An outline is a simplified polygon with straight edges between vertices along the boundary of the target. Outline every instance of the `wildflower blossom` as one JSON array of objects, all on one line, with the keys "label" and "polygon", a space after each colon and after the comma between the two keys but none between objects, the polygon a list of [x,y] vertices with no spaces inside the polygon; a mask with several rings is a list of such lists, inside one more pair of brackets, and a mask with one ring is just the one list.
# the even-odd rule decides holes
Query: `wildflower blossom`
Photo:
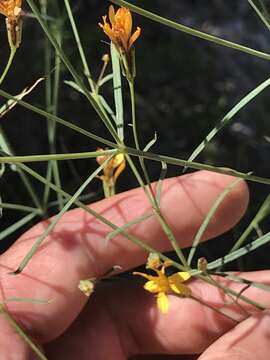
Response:
[{"label": "wildflower blossom", "polygon": [[142,32],[139,26],[132,35],[132,16],[130,11],[128,8],[122,7],[115,12],[114,7],[111,5],[109,8],[109,23],[107,20],[107,15],[103,16],[103,23],[99,23],[99,25],[110,39],[115,46],[120,56],[120,61],[122,69],[123,75],[131,82],[135,77],[136,70],[135,69],[135,61],[133,47],[134,42],[137,40],[141,33]]},{"label": "wildflower blossom", "polygon": [[183,283],[188,280],[192,276],[187,272],[178,272],[170,276],[166,276],[165,269],[173,264],[169,261],[161,262],[159,263],[155,257],[154,262],[152,257],[147,263],[147,268],[152,270],[158,275],[149,275],[145,273],[135,272],[132,274],[141,276],[148,280],[144,285],[144,289],[156,295],[157,301],[157,305],[160,311],[165,314],[169,311],[169,302],[167,294],[174,293],[180,296],[187,297],[191,296],[191,289]]},{"label": "wildflower blossom", "polygon": [[[125,167],[125,159],[124,154],[121,153],[114,156],[103,169],[103,175],[99,177],[104,181],[105,181],[109,184],[115,183],[117,179]],[[101,165],[103,163],[107,160],[109,156],[107,155],[101,155],[96,158],[97,162]],[[101,151],[104,149],[97,149]]]},{"label": "wildflower blossom", "polygon": [[1,0],[0,3],[0,14],[4,15],[6,17],[6,21],[9,41],[11,46],[18,47],[20,46],[21,40],[22,23],[21,19],[22,11],[21,5],[22,7],[22,0]]},{"label": "wildflower blossom", "polygon": [[[121,173],[122,173],[126,166],[126,162],[124,154],[120,153],[112,157],[104,167],[103,170],[103,175],[97,177],[102,180],[104,189],[105,197],[114,195],[115,186],[117,179]],[[109,158],[109,155],[101,155],[96,158],[96,160],[100,166],[102,164]],[[97,150],[101,151],[104,149],[98,149]]]},{"label": "wildflower blossom", "polygon": [[119,8],[115,13],[114,7],[111,5],[109,8],[109,18],[110,24],[107,20],[107,15],[103,16],[103,24],[99,22],[99,25],[103,30],[106,35],[107,35],[117,48],[117,49],[122,51],[128,53],[134,43],[140,35],[141,30],[138,26],[136,30],[131,36],[132,28],[132,18],[131,13],[129,9],[124,7]]},{"label": "wildflower blossom", "polygon": [[22,11],[21,7],[22,3],[22,0],[1,0],[0,3],[0,14],[4,15],[6,18],[7,27],[8,35],[12,45],[16,47],[19,47],[21,39],[21,26],[22,28],[21,19]]}]

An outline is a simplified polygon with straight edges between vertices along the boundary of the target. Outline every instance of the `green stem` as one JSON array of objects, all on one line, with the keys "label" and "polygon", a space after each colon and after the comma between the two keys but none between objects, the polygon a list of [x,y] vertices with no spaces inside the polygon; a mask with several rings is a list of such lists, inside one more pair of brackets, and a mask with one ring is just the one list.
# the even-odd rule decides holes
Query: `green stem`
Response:
[{"label": "green stem", "polygon": [[149,201],[152,206],[153,210],[157,217],[163,230],[170,242],[173,248],[183,265],[185,269],[185,270],[189,269],[186,259],[171,229],[160,210],[160,209],[156,201],[155,197],[153,198],[152,194],[148,192],[138,171],[132,160],[128,154],[126,154],[126,158],[139,184],[144,190],[147,197]]},{"label": "green stem", "polygon": [[9,323],[13,328],[19,335],[30,347],[35,353],[38,357],[39,359],[44,360],[48,360],[47,358],[39,348],[33,341],[18,324],[8,312],[3,304],[1,304],[0,307],[0,313],[6,318]]},{"label": "green stem", "polygon": [[113,138],[119,144],[120,140],[116,131],[111,125],[106,116],[104,112],[103,108],[101,108],[99,103],[97,103],[93,96],[85,85],[83,81],[71,63],[66,55],[61,48],[42,17],[38,9],[33,0],[26,0],[35,15],[43,30],[47,36],[53,46],[57,52],[63,63],[66,67],[72,76],[77,85],[82,89],[86,97],[90,103],[101,119]]},{"label": "green stem", "polygon": [[133,136],[135,144],[136,149],[140,150],[140,148],[137,131],[136,114],[136,108],[135,95],[134,84],[134,80],[130,81],[128,81],[130,92],[131,99],[132,117],[132,124]]},{"label": "green stem", "polygon": [[[132,115],[132,124],[133,136],[135,144],[135,148],[140,151],[140,146],[138,138],[137,130],[136,111],[135,91],[134,86],[134,79],[128,81],[130,92],[131,101]],[[139,155],[139,161],[147,184],[150,190],[152,201],[156,203],[154,191],[153,191],[149,176],[145,166],[143,158],[142,159]],[[149,190],[145,188],[145,186],[144,185],[145,190]]]},{"label": "green stem", "polygon": [[92,81],[92,76],[86,58],[82,45],[80,38],[75,21],[73,15],[69,2],[69,0],[64,0],[64,1],[68,15],[73,32],[78,49],[81,59],[84,70],[85,76],[87,77],[91,90],[91,92],[95,92],[95,85],[93,79]]},{"label": "green stem", "polygon": [[62,160],[71,160],[80,159],[95,158],[99,156],[108,155],[115,155],[119,152],[116,148],[111,150],[106,150],[91,152],[74,153],[60,154],[35,155],[25,156],[11,156],[13,155],[0,157],[0,163],[10,163],[35,162],[43,161]]},{"label": "green stem", "polygon": [[[40,209],[41,213],[43,213],[43,210],[42,205],[36,193],[34,188],[28,178],[26,174],[18,167],[17,166],[15,170],[16,170],[21,178],[22,181],[32,200],[35,206]],[[13,150],[6,137],[6,135],[2,127],[0,125],[0,139],[2,147],[3,150],[5,155],[8,154],[8,155],[12,156],[13,152]]]},{"label": "green stem", "polygon": [[254,2],[252,0],[248,0],[249,3],[253,9],[257,14],[261,20],[270,32],[270,25],[268,20],[270,19],[266,19],[266,18],[261,12]]},{"label": "green stem", "polygon": [[41,214],[41,213],[40,209],[37,209],[33,207],[18,204],[8,203],[0,203],[0,208],[15,210],[17,211],[28,212],[32,213],[33,212]]},{"label": "green stem", "polygon": [[17,48],[15,47],[11,47],[10,49],[10,53],[8,61],[4,70],[0,78],[0,85],[1,85],[5,78],[11,66],[16,53]]}]

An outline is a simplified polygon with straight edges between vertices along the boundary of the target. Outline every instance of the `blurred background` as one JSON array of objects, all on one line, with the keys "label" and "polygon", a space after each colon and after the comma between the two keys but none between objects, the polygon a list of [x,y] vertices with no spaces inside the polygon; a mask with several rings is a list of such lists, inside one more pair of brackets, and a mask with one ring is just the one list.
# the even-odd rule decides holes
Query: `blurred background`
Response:
[{"label": "blurred background", "polygon": [[[142,35],[136,43],[136,54],[137,74],[136,83],[138,130],[143,145],[149,142],[156,131],[158,139],[151,151],[187,160],[192,151],[223,116],[244,96],[269,76],[269,62],[261,59],[210,43],[155,23],[134,14],[134,26],[142,27]],[[204,0],[136,1],[132,3],[172,20],[228,40],[265,52],[269,51],[269,32],[250,6],[247,1],[230,2],[223,0]],[[207,147],[197,160],[213,165],[233,168],[243,172],[253,171],[256,176],[270,177],[269,165],[270,137],[269,131],[270,89],[266,90],[237,114],[231,124],[220,132],[218,136]],[[15,95],[44,75],[44,35],[35,19],[26,15],[24,21],[23,40],[11,70],[1,88]],[[18,106],[2,118],[0,123],[15,153],[21,155],[48,153],[48,144],[46,120]],[[97,80],[102,66],[101,56],[109,51],[107,40],[97,24],[108,10],[109,2],[104,0],[77,0],[73,9],[92,74]],[[61,74],[58,115],[63,118],[104,137],[110,137],[95,112],[90,109],[86,99],[64,84],[63,80],[72,80],[63,66]],[[269,191],[267,186],[250,182],[251,205],[245,219],[233,230],[223,236],[222,246],[217,247],[211,242],[201,248],[202,254],[210,260],[222,254],[231,247],[253,217]],[[63,188],[72,194],[96,166],[94,159],[59,163]],[[83,75],[81,64],[62,1],[53,0],[48,14],[56,21],[60,21],[63,31],[63,48],[78,71]],[[63,127],[57,127],[56,152],[94,151],[100,145]],[[32,205],[16,173],[8,167],[0,181],[2,201],[27,205]],[[238,266],[249,269],[269,267],[269,258],[265,248],[247,257]],[[25,100],[40,108],[45,108],[45,87],[43,82]],[[4,68],[8,55],[4,17],[0,24],[0,67]],[[127,172],[119,178],[118,190],[122,191],[138,186],[131,173]],[[101,182],[97,179],[87,189],[89,203],[102,198]],[[18,220],[22,215],[10,210],[4,210],[1,220],[1,230]],[[152,180],[159,179],[160,167],[154,162],[146,162]],[[131,121],[128,88],[125,94],[125,122]],[[0,246],[3,252],[25,228],[2,242]],[[108,85],[103,88],[103,95],[113,104],[112,86]],[[47,163],[35,163],[30,166],[45,176]],[[168,166],[168,176],[181,175],[182,168]],[[126,142],[132,145],[131,132],[127,126]],[[267,232],[269,227],[267,218],[262,224],[262,231]],[[41,194],[42,186],[33,180],[36,190]],[[24,11],[31,12],[25,4]]]}]

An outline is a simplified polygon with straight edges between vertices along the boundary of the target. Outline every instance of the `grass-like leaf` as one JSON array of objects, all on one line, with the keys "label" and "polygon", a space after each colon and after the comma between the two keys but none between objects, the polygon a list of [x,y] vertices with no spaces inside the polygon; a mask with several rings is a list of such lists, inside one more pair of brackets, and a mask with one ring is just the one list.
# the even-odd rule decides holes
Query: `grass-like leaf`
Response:
[{"label": "grass-like leaf", "polygon": [[194,256],[198,246],[201,240],[203,235],[209,224],[214,215],[224,200],[225,198],[237,184],[241,181],[243,180],[240,179],[236,179],[236,180],[226,187],[218,197],[205,217],[198,230],[194,238],[191,249],[190,250],[188,258],[188,265],[191,265],[192,260]]},{"label": "grass-like leaf", "polygon": [[113,82],[114,96],[116,115],[116,119],[115,117],[116,122],[117,132],[120,139],[122,142],[124,139],[124,111],[123,107],[122,88],[121,74],[121,70],[118,52],[117,51],[113,43],[112,42],[110,47],[111,51],[111,55],[113,72]]},{"label": "grass-like leaf", "polygon": [[11,234],[12,234],[25,225],[35,218],[37,216],[37,212],[33,212],[33,213],[28,214],[24,217],[7,228],[0,232],[0,241],[4,239]]},{"label": "grass-like leaf", "polygon": [[270,85],[270,78],[266,80],[250,92],[235,105],[221,120],[208,134],[205,138],[196,148],[188,159],[188,161],[192,161],[202,152],[205,147],[218,133],[224,126],[228,125],[236,114],[242,109],[251,101]]}]

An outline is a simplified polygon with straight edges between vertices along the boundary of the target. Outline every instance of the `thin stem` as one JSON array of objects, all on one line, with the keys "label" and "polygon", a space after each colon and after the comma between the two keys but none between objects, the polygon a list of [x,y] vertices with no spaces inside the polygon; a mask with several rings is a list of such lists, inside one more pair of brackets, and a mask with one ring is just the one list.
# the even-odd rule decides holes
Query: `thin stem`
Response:
[{"label": "thin stem", "polygon": [[155,198],[152,197],[152,194],[147,191],[147,189],[138,171],[129,155],[126,154],[126,158],[139,184],[144,190],[147,197],[149,201],[152,206],[153,210],[157,217],[163,230],[170,242],[173,248],[183,265],[185,269],[185,270],[189,269],[186,259],[171,229],[160,210]]},{"label": "thin stem", "polygon": [[0,85],[1,85],[5,78],[11,66],[16,53],[17,48],[14,46],[10,48],[10,53],[8,61],[4,70],[0,78]]},{"label": "thin stem", "polygon": [[71,160],[80,159],[95,158],[99,156],[108,155],[108,156],[112,155],[116,155],[119,151],[117,149],[114,149],[110,150],[103,150],[91,152],[74,153],[60,154],[51,154],[41,155],[19,156],[0,156],[0,163],[8,163],[12,164],[12,163],[35,162],[45,161],[60,160]]},{"label": "thin stem", "polygon": [[91,90],[91,92],[95,92],[95,86],[86,58],[81,41],[77,28],[76,24],[69,2],[69,0],[64,0],[64,1],[68,15],[72,29],[81,59],[83,65],[85,76],[87,77]]},{"label": "thin stem", "polygon": [[110,121],[108,121],[106,114],[100,106],[100,104],[96,102],[96,100],[85,85],[83,81],[71,63],[66,55],[61,48],[42,17],[38,9],[33,0],[26,0],[35,15],[45,33],[57,52],[63,63],[66,67],[72,76],[77,85],[82,89],[86,97],[94,109],[100,117],[106,127],[110,133],[118,144],[120,140],[116,131],[111,125]]},{"label": "thin stem", "polygon": [[15,210],[17,211],[28,212],[32,213],[33,212],[41,214],[41,213],[40,209],[37,209],[33,207],[18,204],[6,203],[1,203],[0,201],[0,208]]},{"label": "thin stem", "polygon": [[[61,66],[61,60],[59,56],[57,51],[55,51],[55,67],[53,87],[52,110],[53,115],[57,115],[58,111],[59,89],[60,84]],[[55,140],[57,123],[48,121],[48,131],[50,147],[50,153],[56,153],[56,147]],[[52,161],[51,165],[52,167],[52,171],[54,178],[54,180],[57,186],[61,187],[61,180],[57,161]],[[61,19],[56,22],[55,32],[56,34],[56,40],[61,47],[62,43],[62,23]],[[58,198],[59,206],[60,211],[64,205],[63,198],[61,194],[57,194]]]},{"label": "thin stem", "polygon": [[248,0],[249,3],[254,10],[257,14],[261,20],[270,32],[270,25],[268,21],[269,19],[267,20],[265,16],[263,15],[259,9],[252,0]]},{"label": "thin stem", "polygon": [[[38,197],[33,186],[32,185],[27,176],[18,166],[16,169],[22,181],[32,200],[34,205],[38,208],[39,208],[42,213],[44,212],[41,202]],[[4,147],[3,149],[8,155],[12,156],[13,152],[13,150],[7,139],[4,131],[2,127],[0,125],[0,139],[3,146],[4,143]]]},{"label": "thin stem", "polygon": [[35,353],[38,357],[39,359],[44,360],[48,360],[46,356],[43,353],[37,346],[33,341],[18,324],[8,312],[3,304],[1,304],[0,307],[0,313],[6,318],[9,323],[13,328],[19,335],[30,347]]},{"label": "thin stem", "polygon": [[[134,86],[134,79],[131,80],[128,80],[129,87],[130,91],[131,102],[132,114],[132,124],[133,136],[135,144],[135,148],[140,151],[140,146],[138,138],[137,130],[136,111],[135,91]],[[140,157],[139,156],[139,161],[145,178],[146,182],[149,187],[153,201],[151,202],[155,202],[157,206],[157,204],[155,199],[155,195],[153,190],[152,187],[149,176],[145,167],[144,160]]]}]

